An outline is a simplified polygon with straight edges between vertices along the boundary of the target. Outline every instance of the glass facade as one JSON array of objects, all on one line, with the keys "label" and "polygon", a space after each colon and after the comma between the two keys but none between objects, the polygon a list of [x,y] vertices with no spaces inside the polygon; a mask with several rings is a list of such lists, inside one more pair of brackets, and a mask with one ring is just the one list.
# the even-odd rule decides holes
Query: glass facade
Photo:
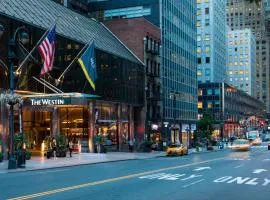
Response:
[{"label": "glass facade", "polygon": [[179,123],[186,121],[193,122],[191,121],[196,121],[197,115],[197,79],[196,72],[197,74],[196,59],[196,25],[195,27],[196,19],[196,6],[195,1],[184,0],[180,1],[166,0],[162,0],[161,5],[162,49],[162,64],[162,81],[163,97],[164,120],[170,120],[171,122],[175,119]]},{"label": "glass facade", "polygon": [[196,22],[197,30],[197,53],[198,61],[198,79],[199,83],[212,82],[221,82],[226,80],[226,73],[227,49],[226,16],[226,1],[222,0],[212,0],[210,1],[197,1],[197,24]]},{"label": "glass facade", "polygon": [[255,38],[253,34],[249,28],[244,30],[237,30],[228,32],[228,63],[227,72],[228,82],[252,96],[255,96],[256,80],[256,73],[255,75],[256,67],[256,45]]}]

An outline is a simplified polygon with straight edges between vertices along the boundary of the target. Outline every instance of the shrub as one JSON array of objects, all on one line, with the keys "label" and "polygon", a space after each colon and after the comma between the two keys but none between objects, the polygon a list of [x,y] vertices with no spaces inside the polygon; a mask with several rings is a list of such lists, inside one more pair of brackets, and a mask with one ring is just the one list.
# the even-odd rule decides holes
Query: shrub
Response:
[{"label": "shrub", "polygon": [[4,161],[3,160],[3,154],[4,153],[0,152],[0,162]]}]

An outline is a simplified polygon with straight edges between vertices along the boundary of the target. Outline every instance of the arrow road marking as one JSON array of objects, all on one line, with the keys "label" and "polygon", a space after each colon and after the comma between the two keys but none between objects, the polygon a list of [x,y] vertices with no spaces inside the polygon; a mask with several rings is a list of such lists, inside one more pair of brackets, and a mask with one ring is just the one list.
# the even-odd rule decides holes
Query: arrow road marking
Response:
[{"label": "arrow road marking", "polygon": [[207,169],[211,169],[211,167],[199,167],[193,170],[194,171],[199,171]]},{"label": "arrow road marking", "polygon": [[255,169],[253,172],[253,173],[258,174],[262,173],[260,172],[265,172],[269,170],[263,169]]}]

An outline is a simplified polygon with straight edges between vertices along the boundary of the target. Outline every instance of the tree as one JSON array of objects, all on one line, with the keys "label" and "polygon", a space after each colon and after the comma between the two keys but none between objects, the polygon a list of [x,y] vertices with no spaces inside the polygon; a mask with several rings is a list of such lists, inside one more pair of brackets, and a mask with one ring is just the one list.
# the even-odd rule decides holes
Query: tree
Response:
[{"label": "tree", "polygon": [[202,140],[203,139],[210,139],[213,131],[214,131],[213,122],[214,122],[212,116],[207,112],[206,111],[203,115],[203,116],[198,122],[198,132]]}]

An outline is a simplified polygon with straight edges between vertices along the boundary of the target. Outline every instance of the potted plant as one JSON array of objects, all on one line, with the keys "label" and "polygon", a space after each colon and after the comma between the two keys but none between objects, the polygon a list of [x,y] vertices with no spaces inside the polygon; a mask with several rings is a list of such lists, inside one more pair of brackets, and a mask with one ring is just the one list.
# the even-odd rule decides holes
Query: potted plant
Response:
[{"label": "potted plant", "polygon": [[67,141],[65,136],[60,134],[60,136],[59,134],[56,138],[57,146],[57,156],[60,157],[66,157],[67,145]]}]

